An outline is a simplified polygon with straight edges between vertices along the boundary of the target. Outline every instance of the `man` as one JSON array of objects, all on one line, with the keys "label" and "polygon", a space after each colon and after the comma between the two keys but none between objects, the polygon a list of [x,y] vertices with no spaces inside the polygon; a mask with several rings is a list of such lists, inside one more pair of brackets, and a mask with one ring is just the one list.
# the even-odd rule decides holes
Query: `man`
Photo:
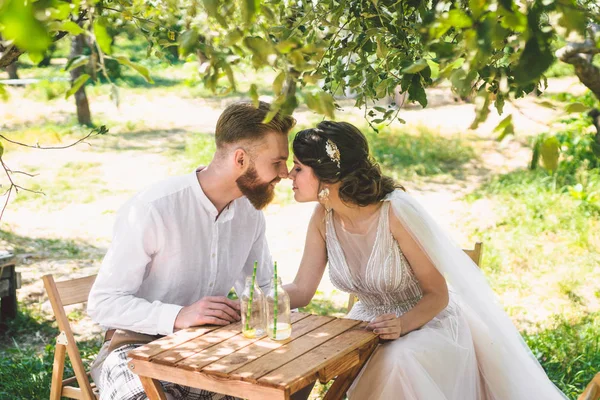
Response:
[{"label": "man", "polygon": [[[272,273],[272,262],[265,235],[265,220],[261,210],[274,198],[274,187],[283,178],[287,177],[288,134],[296,121],[291,117],[277,114],[269,123],[262,123],[269,110],[269,104],[261,102],[257,108],[250,103],[240,102],[227,107],[218,120],[215,133],[217,149],[210,164],[184,176],[170,178],[139,193],[123,206],[117,217],[113,239],[89,296],[88,312],[94,321],[107,328],[106,341],[92,369],[92,375],[100,390],[101,399],[145,399],[141,381],[127,369],[127,352],[145,342],[187,327],[208,324],[225,325],[240,320],[239,303],[225,297],[233,286],[241,296],[245,276],[251,275],[255,259],[259,263],[258,284],[266,290]],[[176,399],[218,399],[231,397],[171,384],[163,384],[168,397]]]}]

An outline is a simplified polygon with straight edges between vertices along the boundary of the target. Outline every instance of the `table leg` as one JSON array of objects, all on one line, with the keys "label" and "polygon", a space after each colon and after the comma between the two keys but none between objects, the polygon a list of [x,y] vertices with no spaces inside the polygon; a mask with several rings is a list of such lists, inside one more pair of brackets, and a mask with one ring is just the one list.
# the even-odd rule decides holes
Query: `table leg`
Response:
[{"label": "table leg", "polygon": [[160,385],[159,381],[148,377],[139,376],[143,387],[147,395],[149,400],[166,400],[166,397],[161,385]]},{"label": "table leg", "polygon": [[347,391],[377,346],[377,342],[373,342],[368,347],[364,349],[364,353],[361,351],[360,363],[351,369],[337,377],[327,392],[323,400],[342,400],[344,397]]}]

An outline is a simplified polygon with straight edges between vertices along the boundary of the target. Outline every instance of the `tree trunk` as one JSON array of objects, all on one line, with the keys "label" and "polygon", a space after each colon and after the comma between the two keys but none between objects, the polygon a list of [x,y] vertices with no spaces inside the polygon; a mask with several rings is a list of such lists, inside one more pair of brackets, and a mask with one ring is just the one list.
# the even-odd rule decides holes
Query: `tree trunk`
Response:
[{"label": "tree trunk", "polygon": [[[78,122],[83,125],[92,126],[91,115],[88,101],[85,90],[85,85],[82,85],[78,91],[74,95],[77,112]],[[83,53],[85,43],[85,39],[82,34],[72,38],[71,53],[70,55],[71,59],[78,57]],[[72,82],[75,82],[79,76],[81,76],[84,69],[84,66],[73,69],[70,71]]]},{"label": "tree trunk", "polygon": [[19,77],[17,71],[17,67],[16,62],[13,62],[13,63],[9,65],[6,68],[7,73],[8,71],[9,79],[19,79]]}]

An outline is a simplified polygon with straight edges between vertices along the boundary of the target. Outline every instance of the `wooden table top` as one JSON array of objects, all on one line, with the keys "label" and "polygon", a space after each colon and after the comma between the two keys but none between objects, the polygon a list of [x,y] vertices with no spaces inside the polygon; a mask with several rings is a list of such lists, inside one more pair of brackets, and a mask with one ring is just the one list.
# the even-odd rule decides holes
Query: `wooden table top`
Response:
[{"label": "wooden table top", "polygon": [[[293,312],[292,317],[292,336],[285,341],[275,341],[266,337],[249,339],[241,335],[241,322],[222,327],[208,326],[189,328],[157,340],[129,352],[130,366],[139,375],[178,383],[189,382],[191,376],[209,378],[209,380],[194,380],[200,388],[210,390],[205,382],[246,382],[261,387],[278,389],[289,395],[317,379],[326,382],[359,363],[361,352],[366,348],[373,348],[379,338],[370,331],[364,329],[366,322]],[[224,387],[218,384],[213,390]],[[191,375],[186,372],[196,373]]]}]

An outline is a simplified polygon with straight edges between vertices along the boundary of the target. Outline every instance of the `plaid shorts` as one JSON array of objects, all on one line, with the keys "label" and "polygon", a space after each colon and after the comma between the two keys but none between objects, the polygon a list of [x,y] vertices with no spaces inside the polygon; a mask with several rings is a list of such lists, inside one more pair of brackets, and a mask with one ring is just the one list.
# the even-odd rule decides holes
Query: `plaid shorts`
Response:
[{"label": "plaid shorts", "polygon": [[[133,374],[128,367],[127,353],[131,350],[140,346],[134,344],[123,346],[111,352],[103,363],[99,381],[97,384],[100,391],[100,400],[145,400],[147,398],[140,380],[137,375]],[[215,393],[203,390],[160,381],[161,384],[168,399],[183,400],[239,400],[234,397]]]}]

